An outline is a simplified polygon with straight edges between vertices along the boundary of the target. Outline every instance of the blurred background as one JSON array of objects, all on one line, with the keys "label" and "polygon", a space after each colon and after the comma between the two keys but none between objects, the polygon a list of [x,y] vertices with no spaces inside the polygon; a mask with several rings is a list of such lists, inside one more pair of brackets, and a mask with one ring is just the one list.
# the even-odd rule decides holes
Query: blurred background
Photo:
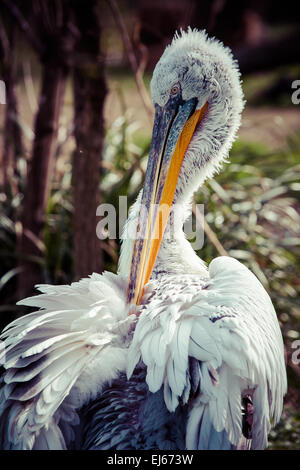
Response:
[{"label": "blurred background", "polygon": [[127,195],[130,203],[134,201],[143,183],[152,128],[152,108],[149,96],[149,85],[153,68],[177,28],[202,27],[232,48],[241,68],[246,104],[238,139],[233,146],[229,163],[212,181],[208,181],[195,197],[195,202],[205,204],[205,243],[198,255],[207,262],[220,254],[227,253],[245,263],[257,276],[271,295],[284,336],[289,384],[282,420],[270,436],[269,449],[300,449],[300,368],[291,357],[300,347],[300,307],[299,303],[300,227],[300,91],[300,80],[300,46],[299,11],[292,1],[276,2],[269,0],[236,2],[231,0],[101,0],[33,0],[26,2],[15,0],[0,0],[0,80],[5,83],[5,97],[1,93],[0,108],[0,328],[25,311],[15,305],[17,300],[33,293],[33,285],[40,283],[69,283],[95,271],[116,270],[119,253],[119,240],[99,240],[96,236],[96,208],[101,202],[113,203],[118,211],[118,196]]}]

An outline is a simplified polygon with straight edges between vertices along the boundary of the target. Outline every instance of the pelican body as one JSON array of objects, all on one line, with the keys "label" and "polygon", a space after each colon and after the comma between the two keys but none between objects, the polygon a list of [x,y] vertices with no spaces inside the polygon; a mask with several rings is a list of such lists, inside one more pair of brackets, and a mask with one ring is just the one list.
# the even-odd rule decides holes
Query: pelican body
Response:
[{"label": "pelican body", "polygon": [[[0,444],[4,449],[173,449],[264,449],[272,423],[280,420],[284,395],[287,387],[282,336],[270,297],[256,277],[238,261],[229,257],[217,257],[208,266],[197,256],[184,236],[182,225],[190,213],[193,194],[205,180],[219,170],[229,151],[238,129],[244,104],[238,68],[229,50],[216,40],[208,38],[204,31],[190,30],[176,35],[156,66],[151,83],[151,94],[155,110],[154,126],[144,187],[130,211],[126,227],[137,234],[134,239],[124,237],[117,273],[94,274],[68,286],[38,285],[39,295],[18,302],[36,308],[34,312],[15,320],[4,329],[1,337],[4,342],[2,360],[5,371],[1,378],[0,397]],[[175,226],[172,211],[175,205],[180,224]]]}]

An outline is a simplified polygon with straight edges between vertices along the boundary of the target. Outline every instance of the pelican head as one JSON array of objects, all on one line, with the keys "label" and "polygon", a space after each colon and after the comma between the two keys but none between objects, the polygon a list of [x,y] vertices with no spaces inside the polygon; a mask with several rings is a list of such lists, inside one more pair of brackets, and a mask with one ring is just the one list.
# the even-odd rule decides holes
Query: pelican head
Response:
[{"label": "pelican head", "polygon": [[140,303],[144,286],[150,278],[169,217],[172,204],[187,202],[201,183],[219,169],[221,163],[227,156],[240,123],[240,115],[244,104],[238,68],[230,50],[226,48],[217,40],[208,38],[205,32],[190,29],[175,35],[172,42],[165,50],[155,68],[151,83],[151,96],[155,111],[152,139],[141,202],[141,207],[137,227],[137,234],[132,254],[128,290],[128,301],[136,304]]}]

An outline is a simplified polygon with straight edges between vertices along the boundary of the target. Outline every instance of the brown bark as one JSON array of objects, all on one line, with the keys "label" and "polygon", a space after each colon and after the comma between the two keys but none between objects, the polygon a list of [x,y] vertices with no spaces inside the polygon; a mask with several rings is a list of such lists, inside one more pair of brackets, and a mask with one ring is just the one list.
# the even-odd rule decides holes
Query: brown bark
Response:
[{"label": "brown bark", "polygon": [[25,255],[23,260],[21,260],[22,273],[19,279],[18,296],[22,297],[30,293],[36,283],[41,282],[41,265],[39,261],[43,254],[43,234],[45,219],[45,210],[49,194],[50,177],[52,168],[54,151],[58,127],[58,119],[64,93],[66,78],[66,70],[60,66],[56,66],[51,62],[45,64],[43,69],[42,84],[39,102],[39,108],[36,116],[35,127],[35,138],[33,146],[33,150],[28,173],[27,185],[24,200],[22,222],[23,231],[19,248],[20,253]]},{"label": "brown bark", "polygon": [[74,232],[74,272],[75,278],[80,278],[89,274],[94,271],[101,272],[103,268],[102,253],[99,240],[96,235],[96,226],[98,221],[96,217],[96,209],[100,201],[99,185],[100,181],[100,172],[104,131],[103,108],[106,91],[106,85],[100,47],[100,28],[98,19],[95,9],[98,2],[90,1],[88,9],[83,7],[81,2],[74,1],[73,5],[76,21],[76,25],[81,35],[76,47],[77,54],[81,59],[76,61],[74,71],[75,130],[76,148],[73,161],[73,190],[74,212],[73,220]]},{"label": "brown bark", "polygon": [[28,40],[38,54],[42,64],[42,83],[38,110],[35,122],[35,138],[28,172],[27,185],[24,195],[23,210],[21,220],[23,229],[18,243],[18,249],[21,256],[20,265],[22,272],[18,281],[18,296],[23,297],[31,292],[35,284],[43,280],[41,264],[44,247],[43,236],[46,206],[50,190],[50,180],[57,134],[59,114],[64,92],[67,73],[71,64],[74,39],[77,30],[72,29],[71,20],[72,13],[69,0],[54,0],[50,2],[42,2],[34,0],[29,4],[10,0],[4,0],[7,11],[25,34]]},{"label": "brown bark", "polygon": [[22,133],[18,121],[18,104],[16,92],[17,80],[17,65],[15,57],[16,26],[10,24],[6,30],[3,23],[0,19],[0,54],[2,65],[2,77],[6,86],[6,102],[5,109],[4,132],[4,138],[2,154],[3,186],[6,191],[11,191],[10,182],[15,171],[18,157],[24,153],[22,138]]}]

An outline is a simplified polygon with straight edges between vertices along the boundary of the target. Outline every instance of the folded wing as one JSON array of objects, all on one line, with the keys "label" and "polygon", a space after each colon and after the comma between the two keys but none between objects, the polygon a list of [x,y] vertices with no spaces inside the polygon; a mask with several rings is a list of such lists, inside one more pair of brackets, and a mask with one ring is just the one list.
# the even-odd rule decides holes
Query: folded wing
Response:
[{"label": "folded wing", "polygon": [[121,276],[105,273],[101,275],[95,274],[69,286],[57,286],[43,285],[37,286],[42,294],[21,301],[20,304],[37,307],[41,309],[17,319],[6,327],[1,336],[5,346],[2,351],[2,362],[5,369],[0,389],[0,441],[4,449],[34,449],[48,448],[65,449],[74,436],[72,429],[78,422],[77,409],[97,395],[101,390],[102,385],[116,376],[120,370],[124,370],[130,324],[135,316],[128,316],[128,309],[126,303],[126,282]]},{"label": "folded wing", "polygon": [[[147,381],[150,391],[155,392],[163,386],[166,407],[173,412],[179,403],[190,407],[186,433],[186,444],[188,449],[220,448],[234,448],[240,445],[245,435],[254,450],[266,447],[272,417],[275,424],[281,416],[283,397],[286,391],[286,377],[282,337],[274,308],[268,295],[256,277],[239,262],[229,257],[219,257],[209,265],[209,281],[197,287],[193,279],[192,288],[172,296],[172,290],[164,286],[164,295],[153,296],[141,315],[136,328],[129,354],[128,377],[141,357],[147,368]],[[250,430],[246,433],[246,425],[250,418],[242,408],[246,399],[254,411]],[[178,293],[182,282],[177,275]],[[154,287],[159,290],[158,283],[154,281]]]}]

